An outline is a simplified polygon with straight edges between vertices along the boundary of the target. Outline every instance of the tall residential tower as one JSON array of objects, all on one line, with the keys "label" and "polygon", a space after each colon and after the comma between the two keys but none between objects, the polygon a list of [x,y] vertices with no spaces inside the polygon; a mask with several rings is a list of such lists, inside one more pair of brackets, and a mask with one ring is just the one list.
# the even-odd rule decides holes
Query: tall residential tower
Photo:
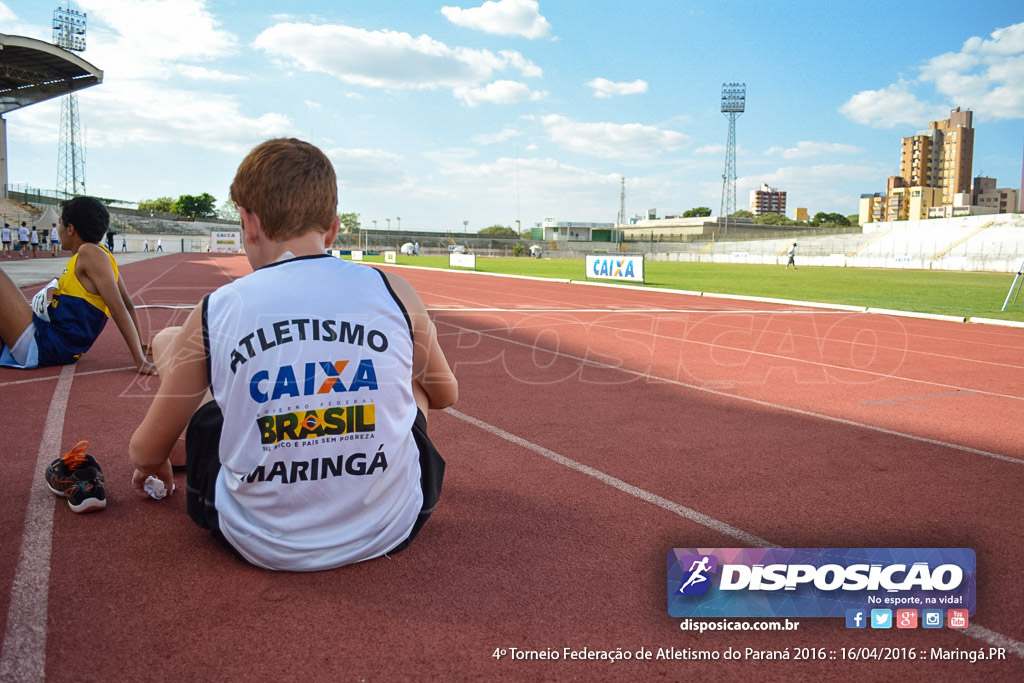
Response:
[{"label": "tall residential tower", "polygon": [[949,119],[931,122],[929,130],[902,139],[900,175],[909,187],[926,187],[942,189],[941,205],[951,205],[954,201],[954,194],[971,192],[974,131],[972,124],[972,110],[963,111],[958,107],[952,111]]}]

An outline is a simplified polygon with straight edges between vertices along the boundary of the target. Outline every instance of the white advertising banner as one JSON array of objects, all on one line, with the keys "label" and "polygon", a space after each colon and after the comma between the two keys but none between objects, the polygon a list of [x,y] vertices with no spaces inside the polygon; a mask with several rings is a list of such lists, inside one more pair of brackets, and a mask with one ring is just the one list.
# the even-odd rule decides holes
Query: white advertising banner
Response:
[{"label": "white advertising banner", "polygon": [[586,278],[591,279],[612,279],[644,283],[644,257],[640,255],[629,256],[609,255],[586,255]]},{"label": "white advertising banner", "polygon": [[232,232],[224,231],[222,232],[213,232],[211,235],[211,252],[221,252],[236,253],[241,250],[241,232]]},{"label": "white advertising banner", "polygon": [[449,263],[450,267],[466,268],[475,270],[475,254],[456,253],[452,252],[449,257]]},{"label": "white advertising banner", "polygon": [[385,251],[384,253],[385,263],[390,263],[394,264],[397,263],[397,251]]},{"label": "white advertising banner", "polygon": [[363,261],[363,250],[351,250],[351,261]]}]

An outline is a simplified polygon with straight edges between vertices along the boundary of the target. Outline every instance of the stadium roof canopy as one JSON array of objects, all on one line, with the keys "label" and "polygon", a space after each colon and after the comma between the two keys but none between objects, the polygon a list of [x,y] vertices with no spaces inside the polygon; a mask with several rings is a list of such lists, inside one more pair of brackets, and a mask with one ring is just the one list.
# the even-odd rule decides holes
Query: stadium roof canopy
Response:
[{"label": "stadium roof canopy", "polygon": [[31,38],[0,33],[0,197],[7,197],[7,150],[5,113],[33,104],[80,90],[101,83],[103,76],[102,71],[73,53],[46,42]]},{"label": "stadium roof canopy", "polygon": [[73,53],[46,42],[28,37],[0,34],[0,114],[101,83],[103,76],[102,71]]}]

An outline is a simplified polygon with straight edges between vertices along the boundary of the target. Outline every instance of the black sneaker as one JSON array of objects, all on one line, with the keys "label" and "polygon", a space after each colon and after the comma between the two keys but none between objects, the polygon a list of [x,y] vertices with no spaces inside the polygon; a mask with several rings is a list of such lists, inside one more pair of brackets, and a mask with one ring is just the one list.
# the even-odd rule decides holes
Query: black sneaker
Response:
[{"label": "black sneaker", "polygon": [[82,440],[70,452],[52,462],[46,470],[45,477],[48,488],[56,495],[67,498],[69,505],[73,512],[80,513],[104,509],[106,505],[103,474],[99,464],[92,456],[85,453],[88,448],[88,441]]}]

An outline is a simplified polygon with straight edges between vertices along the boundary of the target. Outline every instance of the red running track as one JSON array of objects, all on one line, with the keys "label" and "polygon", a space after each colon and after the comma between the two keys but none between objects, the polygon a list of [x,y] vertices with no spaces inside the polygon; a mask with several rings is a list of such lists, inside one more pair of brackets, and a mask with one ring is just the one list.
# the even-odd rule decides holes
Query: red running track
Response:
[{"label": "red running track", "polygon": [[[460,273],[402,269],[430,307],[461,385],[456,409],[430,414],[430,433],[450,464],[441,503],[415,544],[399,555],[315,575],[278,574],[249,567],[223,551],[187,519],[181,494],[159,504],[129,494],[128,440],[157,384],[135,376],[114,325],[73,370],[0,371],[0,400],[8,475],[0,511],[0,603],[5,639],[3,665],[44,672],[47,680],[368,680],[451,680],[820,679],[833,675],[870,680],[1024,679],[1024,596],[1018,564],[1024,546],[1017,507],[1024,480],[1021,403],[1024,398],[1024,331]],[[978,607],[970,631],[849,631],[840,619],[805,619],[796,632],[686,632],[666,611],[665,557],[671,547],[739,547],[770,544],[785,547],[972,547],[978,556]],[[674,661],[532,661],[491,657],[495,650],[694,650],[827,648],[863,646],[961,650],[1006,646],[1007,661]],[[141,304],[184,304],[248,270],[241,258],[175,254],[123,268],[127,281]],[[83,438],[89,438],[107,476],[110,507],[100,514],[77,516],[44,489],[40,466]],[[144,308],[144,326],[151,332],[184,319],[185,310]],[[53,419],[64,396],[64,420]]]}]

